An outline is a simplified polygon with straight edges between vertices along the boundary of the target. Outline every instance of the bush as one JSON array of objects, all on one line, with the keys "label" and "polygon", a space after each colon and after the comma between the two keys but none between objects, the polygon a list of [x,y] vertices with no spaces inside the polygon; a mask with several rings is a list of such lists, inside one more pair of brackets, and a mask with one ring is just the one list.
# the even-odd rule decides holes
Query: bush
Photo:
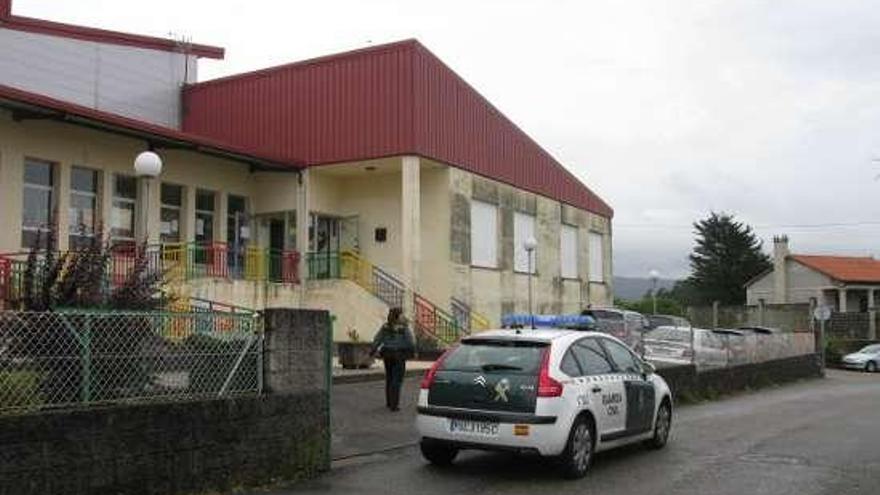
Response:
[{"label": "bush", "polygon": [[40,374],[32,371],[0,371],[0,410],[15,408],[23,408],[39,406],[42,402],[40,391],[41,382],[41,378]]}]

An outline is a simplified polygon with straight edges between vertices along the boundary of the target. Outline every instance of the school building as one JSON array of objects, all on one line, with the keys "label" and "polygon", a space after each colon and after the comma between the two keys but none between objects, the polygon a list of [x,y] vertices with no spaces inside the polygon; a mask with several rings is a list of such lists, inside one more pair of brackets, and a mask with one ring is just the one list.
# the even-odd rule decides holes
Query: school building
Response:
[{"label": "school building", "polygon": [[[223,59],[221,48],[70,25],[14,15],[10,0],[0,2],[0,151],[0,271],[46,238],[45,232],[55,224],[58,251],[77,249],[100,232],[116,246],[146,241],[166,269],[177,294],[257,309],[280,305],[329,309],[336,316],[335,339],[371,338],[390,305],[404,306],[421,333],[448,342],[471,330],[498,324],[503,313],[528,311],[528,281],[532,277],[535,312],[574,312],[586,307],[612,304],[612,208],[419,42],[407,40],[202,82],[197,78],[200,58]],[[155,177],[136,175],[132,164],[146,150],[161,159],[161,172]],[[530,256],[525,240],[538,241]]]}]

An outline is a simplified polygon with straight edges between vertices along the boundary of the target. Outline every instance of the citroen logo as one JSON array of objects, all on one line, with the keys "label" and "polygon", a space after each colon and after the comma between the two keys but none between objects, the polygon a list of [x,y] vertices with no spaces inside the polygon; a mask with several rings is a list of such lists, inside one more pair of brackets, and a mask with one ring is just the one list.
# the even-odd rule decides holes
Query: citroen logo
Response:
[{"label": "citroen logo", "polygon": [[473,383],[481,386],[485,388],[487,383],[485,377],[481,375],[474,378]]}]

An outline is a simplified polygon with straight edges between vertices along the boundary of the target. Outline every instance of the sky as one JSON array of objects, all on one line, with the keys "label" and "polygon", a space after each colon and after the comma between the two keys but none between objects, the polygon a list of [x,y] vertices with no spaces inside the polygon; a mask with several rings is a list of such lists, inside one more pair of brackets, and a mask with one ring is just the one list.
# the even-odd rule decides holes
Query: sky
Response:
[{"label": "sky", "polygon": [[417,38],[470,83],[613,207],[614,274],[643,277],[654,268],[665,278],[686,277],[689,271],[687,257],[694,244],[692,223],[714,211],[730,213],[755,228],[770,253],[773,234],[788,234],[793,252],[867,256],[880,254],[880,141],[880,11],[872,1],[839,0],[621,1],[412,0],[336,1],[201,0],[103,1],[13,0],[16,14],[156,36],[186,36],[194,42],[226,47],[226,60],[201,62],[200,80],[407,38]]}]

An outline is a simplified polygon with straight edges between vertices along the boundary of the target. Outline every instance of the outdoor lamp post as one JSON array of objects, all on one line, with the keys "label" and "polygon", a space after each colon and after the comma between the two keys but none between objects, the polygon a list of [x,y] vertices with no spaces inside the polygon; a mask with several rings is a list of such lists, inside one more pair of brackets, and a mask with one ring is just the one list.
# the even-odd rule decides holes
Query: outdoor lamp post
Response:
[{"label": "outdoor lamp post", "polygon": [[141,214],[143,230],[143,237],[147,243],[149,239],[149,224],[150,186],[152,180],[159,176],[161,172],[163,164],[160,156],[152,150],[148,150],[140,153],[134,160],[134,170],[136,176],[144,178],[145,190],[145,200],[143,205]]},{"label": "outdoor lamp post", "polygon": [[652,296],[653,310],[653,314],[657,314],[657,298],[656,296],[658,279],[660,274],[656,269],[652,269],[649,273],[649,277],[651,278],[652,282]]},{"label": "outdoor lamp post", "polygon": [[532,235],[523,242],[523,248],[526,250],[528,259],[528,303],[530,319],[530,325],[533,330],[535,328],[534,319],[532,285],[533,263],[533,253],[535,252],[537,245],[537,241]]}]

